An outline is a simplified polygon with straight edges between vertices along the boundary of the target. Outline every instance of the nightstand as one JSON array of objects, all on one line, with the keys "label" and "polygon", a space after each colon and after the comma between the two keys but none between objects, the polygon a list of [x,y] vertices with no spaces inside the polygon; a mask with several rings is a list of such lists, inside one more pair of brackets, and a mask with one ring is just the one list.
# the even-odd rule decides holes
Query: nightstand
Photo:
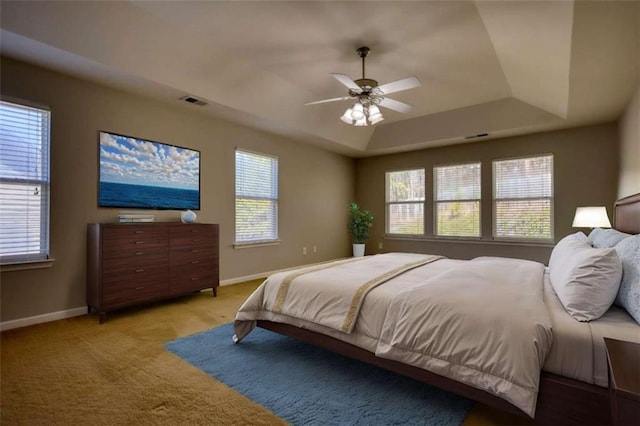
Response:
[{"label": "nightstand", "polygon": [[607,338],[604,338],[606,348],[608,365],[608,375],[612,421],[614,425],[640,425],[640,344]]}]

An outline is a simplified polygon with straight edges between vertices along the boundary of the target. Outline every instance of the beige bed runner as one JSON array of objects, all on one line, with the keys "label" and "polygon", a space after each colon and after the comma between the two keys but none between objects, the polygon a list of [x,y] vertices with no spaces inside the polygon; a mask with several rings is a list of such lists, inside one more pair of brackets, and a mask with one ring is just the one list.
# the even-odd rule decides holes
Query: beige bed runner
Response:
[{"label": "beige bed runner", "polygon": [[287,273],[277,274],[269,278],[268,286],[276,286],[277,290],[273,304],[269,310],[273,312],[311,321],[346,333],[351,333],[364,298],[368,292],[377,286],[405,272],[442,258],[441,256],[404,253],[390,253],[327,263]]}]

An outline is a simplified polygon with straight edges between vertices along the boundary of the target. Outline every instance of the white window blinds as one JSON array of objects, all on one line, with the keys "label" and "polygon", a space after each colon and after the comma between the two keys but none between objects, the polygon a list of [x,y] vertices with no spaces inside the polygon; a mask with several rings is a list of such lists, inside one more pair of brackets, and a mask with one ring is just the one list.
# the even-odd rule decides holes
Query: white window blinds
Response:
[{"label": "white window blinds", "polygon": [[438,236],[473,237],[480,237],[480,210],[481,188],[481,163],[476,163],[434,167],[434,178],[435,228],[434,233]]},{"label": "white window blinds", "polygon": [[0,101],[0,263],[4,264],[29,262],[47,259],[49,254],[49,141],[50,112],[46,110],[8,102]]},{"label": "white window blinds", "polygon": [[553,155],[548,155],[534,157],[493,161],[494,189],[494,237],[532,240],[553,240]]},{"label": "white window blinds", "polygon": [[278,159],[275,157],[244,151],[237,149],[235,155],[236,174],[235,197],[235,238],[236,244],[246,244],[276,241],[278,237]]},{"label": "white window blinds", "polygon": [[386,232],[389,234],[409,234],[413,235],[424,234],[424,214],[425,192],[425,173],[424,169],[413,169],[415,170],[394,171],[386,173]]}]

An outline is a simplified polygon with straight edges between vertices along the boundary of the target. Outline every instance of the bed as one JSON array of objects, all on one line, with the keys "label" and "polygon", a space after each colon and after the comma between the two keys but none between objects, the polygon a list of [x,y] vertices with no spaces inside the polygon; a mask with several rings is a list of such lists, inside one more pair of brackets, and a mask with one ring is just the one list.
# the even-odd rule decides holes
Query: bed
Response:
[{"label": "bed", "polygon": [[[482,257],[469,261],[406,253],[380,255],[320,264],[272,275],[249,298],[236,315],[234,340],[241,341],[256,325],[405,375],[505,411],[532,418],[539,424],[610,424],[606,358],[603,337],[640,342],[640,325],[623,309],[614,305],[595,321],[580,322],[570,316],[551,285],[550,269],[538,263],[513,259]],[[640,198],[639,194],[617,201],[614,210],[615,229],[628,234],[640,234]],[[322,280],[323,288],[304,282],[311,279]],[[500,321],[508,315],[508,326]]]}]

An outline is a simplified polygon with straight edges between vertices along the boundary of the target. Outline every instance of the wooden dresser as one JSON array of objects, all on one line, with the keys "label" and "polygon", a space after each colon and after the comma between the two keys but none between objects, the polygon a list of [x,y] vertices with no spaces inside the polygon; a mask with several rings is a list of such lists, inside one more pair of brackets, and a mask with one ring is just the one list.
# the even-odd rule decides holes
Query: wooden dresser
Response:
[{"label": "wooden dresser", "polygon": [[87,246],[87,302],[89,314],[94,308],[100,315],[100,323],[104,322],[107,312],[128,306],[187,294],[211,287],[215,298],[219,281],[219,226],[215,224],[185,224],[177,223],[105,223],[88,225]]}]

